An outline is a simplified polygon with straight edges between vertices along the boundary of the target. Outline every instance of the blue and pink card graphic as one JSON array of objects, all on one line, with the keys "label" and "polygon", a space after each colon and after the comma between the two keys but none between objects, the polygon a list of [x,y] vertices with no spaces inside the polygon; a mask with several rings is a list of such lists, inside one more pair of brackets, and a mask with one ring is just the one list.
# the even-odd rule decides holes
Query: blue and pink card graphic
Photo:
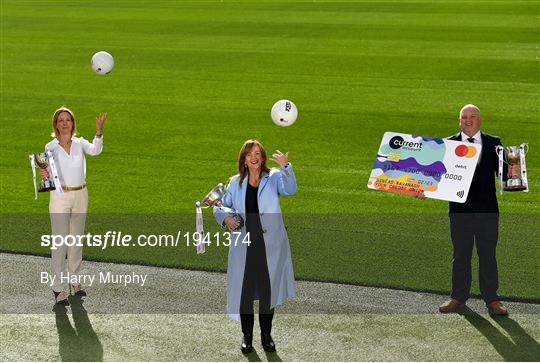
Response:
[{"label": "blue and pink card graphic", "polygon": [[386,132],[383,136],[368,183],[368,188],[398,193],[415,195],[421,192],[428,198],[438,199],[462,203],[466,201],[474,173],[481,151],[481,145],[436,138],[391,132]]}]

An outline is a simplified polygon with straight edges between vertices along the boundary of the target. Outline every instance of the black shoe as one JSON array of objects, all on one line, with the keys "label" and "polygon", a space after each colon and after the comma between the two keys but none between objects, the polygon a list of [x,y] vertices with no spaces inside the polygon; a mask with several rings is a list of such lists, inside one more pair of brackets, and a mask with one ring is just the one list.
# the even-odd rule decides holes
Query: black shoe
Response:
[{"label": "black shoe", "polygon": [[78,297],[87,296],[87,292],[86,294],[85,290],[80,290],[76,292],[75,291],[74,296],[80,296]]},{"label": "black shoe", "polygon": [[275,344],[270,334],[262,333],[261,334],[261,343],[263,347],[263,349],[267,352],[275,352],[276,350]]},{"label": "black shoe", "polygon": [[245,354],[251,353],[253,350],[252,342],[253,336],[252,334],[244,334],[242,343],[241,348],[242,353]]},{"label": "black shoe", "polygon": [[53,292],[55,299],[55,305],[59,305],[68,306],[70,305],[68,300],[67,297],[66,293],[53,291]]},{"label": "black shoe", "polygon": [[71,292],[71,288],[73,288],[74,294],[72,295],[81,297],[83,296],[87,296],[87,294],[84,289],[83,291],[81,288],[81,285],[70,285],[70,294]]}]

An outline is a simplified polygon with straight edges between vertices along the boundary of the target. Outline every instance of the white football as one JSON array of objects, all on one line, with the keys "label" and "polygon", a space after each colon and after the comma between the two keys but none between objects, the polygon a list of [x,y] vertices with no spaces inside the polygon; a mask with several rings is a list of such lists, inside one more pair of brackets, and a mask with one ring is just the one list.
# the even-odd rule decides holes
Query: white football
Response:
[{"label": "white football", "polygon": [[278,100],[273,106],[271,110],[271,117],[273,122],[278,126],[283,127],[287,127],[292,125],[296,121],[298,113],[297,107],[292,101],[288,100]]},{"label": "white football", "polygon": [[91,66],[94,72],[100,75],[105,75],[111,72],[114,66],[114,60],[112,56],[108,53],[104,51],[99,51],[93,55],[91,62]]}]

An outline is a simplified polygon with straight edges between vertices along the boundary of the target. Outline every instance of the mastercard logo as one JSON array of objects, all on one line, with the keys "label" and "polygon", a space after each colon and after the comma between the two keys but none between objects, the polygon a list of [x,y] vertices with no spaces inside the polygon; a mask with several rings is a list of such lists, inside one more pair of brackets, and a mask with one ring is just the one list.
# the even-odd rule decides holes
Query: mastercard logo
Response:
[{"label": "mastercard logo", "polygon": [[455,150],[455,154],[459,157],[462,157],[471,158],[475,156],[477,152],[477,150],[474,146],[460,145],[458,146],[457,146]]}]

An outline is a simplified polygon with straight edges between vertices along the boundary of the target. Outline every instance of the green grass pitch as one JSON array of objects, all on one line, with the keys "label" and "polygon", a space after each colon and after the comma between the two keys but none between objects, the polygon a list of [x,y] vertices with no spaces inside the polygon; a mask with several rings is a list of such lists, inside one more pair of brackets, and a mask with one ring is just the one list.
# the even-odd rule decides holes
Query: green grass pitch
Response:
[{"label": "green grass pitch", "polygon": [[[222,315],[169,315],[165,314],[109,315],[84,315],[79,319],[66,315],[55,319],[55,315],[4,315],[0,323],[2,335],[0,356],[5,361],[150,361],[326,361],[446,361],[536,361],[539,353],[537,340],[539,336],[537,320],[533,320],[530,315],[513,315],[511,319],[495,319],[477,314],[466,318],[457,316],[393,314],[327,315],[279,315],[273,331],[278,349],[278,354],[265,354],[258,339],[253,339],[256,352],[245,358],[239,351],[239,327]],[[321,342],[330,348],[321,350]]]},{"label": "green grass pitch", "polygon": [[[288,151],[297,175],[299,190],[295,197],[281,199],[292,247],[295,271],[298,278],[446,292],[450,287],[451,248],[445,202],[410,198],[366,189],[367,179],[381,138],[385,130],[445,138],[458,131],[458,111],[463,104],[474,103],[484,112],[484,131],[500,136],[507,146],[528,142],[531,150],[527,159],[530,193],[505,194],[500,198],[501,236],[498,252],[502,296],[539,301],[538,237],[540,173],[538,23],[538,1],[91,1],[1,1],[1,201],[2,227],[1,250],[48,255],[31,230],[48,233],[48,195],[34,201],[27,154],[41,150],[50,139],[50,114],[62,104],[75,110],[80,135],[92,138],[95,117],[100,111],[110,113],[104,131],[104,152],[99,157],[87,159],[90,206],[87,230],[115,229],[194,231],[194,203],[216,184],[235,173],[237,152],[245,139],[258,138],[268,150]],[[212,270],[225,270],[227,248],[212,246],[205,255],[195,256],[195,248],[168,248],[86,249],[84,258]],[[270,122],[269,111],[274,101],[284,98],[292,99],[300,109],[297,124],[282,130]],[[92,73],[89,65],[92,54],[103,49],[115,56],[115,70],[103,78]],[[217,230],[207,210],[205,224]]]}]

